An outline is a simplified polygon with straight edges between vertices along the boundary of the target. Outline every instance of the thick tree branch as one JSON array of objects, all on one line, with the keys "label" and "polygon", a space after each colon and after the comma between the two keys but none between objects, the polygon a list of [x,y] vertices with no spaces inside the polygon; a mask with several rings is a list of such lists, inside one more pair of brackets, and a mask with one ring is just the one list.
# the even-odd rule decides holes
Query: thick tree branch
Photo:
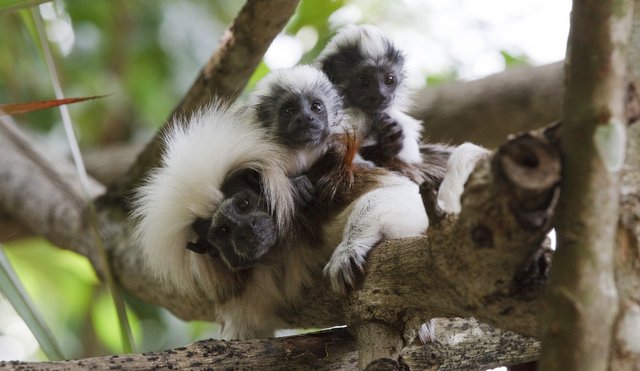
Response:
[{"label": "thick tree branch", "polygon": [[627,133],[626,159],[620,181],[620,218],[617,228],[616,241],[617,245],[616,254],[616,284],[619,296],[619,308],[613,330],[613,351],[609,363],[609,370],[635,370],[640,362],[640,349],[636,329],[640,328],[640,273],[638,269],[640,265],[640,172],[640,125],[638,121],[640,114],[640,98],[638,94],[640,85],[640,26],[640,0],[634,0],[634,14],[630,42],[631,47],[627,49],[627,65],[628,77],[631,82],[627,91],[627,111],[629,127]]},{"label": "thick tree branch", "polygon": [[204,104],[208,103],[215,97],[227,99],[230,103],[240,93],[264,55],[272,41],[283,28],[297,7],[299,0],[248,0],[234,21],[225,32],[217,50],[211,57],[181,102],[174,110],[163,127],[140,155],[132,168],[109,189],[109,198],[122,201],[127,195],[141,180],[149,169],[157,165],[162,151],[160,139],[176,118],[187,117]]},{"label": "thick tree branch", "polygon": [[626,88],[625,79],[626,74],[624,49],[628,40],[632,10],[631,1],[609,0],[573,1],[567,70],[567,86],[562,143],[563,165],[562,189],[557,218],[558,247],[555,256],[544,326],[543,349],[540,368],[546,370],[606,370],[611,352],[612,326],[617,312],[618,300],[614,277],[614,247],[619,203],[619,175],[624,159],[626,123],[624,104]]},{"label": "thick tree branch", "polygon": [[[34,144],[33,140],[21,132],[9,116],[0,116],[0,208],[9,216],[38,235],[43,235],[59,246],[64,246],[92,259],[97,259],[97,253],[93,248],[89,231],[84,199],[74,167],[68,160],[57,156],[49,151],[44,151],[42,147]],[[104,187],[95,181],[90,181],[90,191],[93,198],[104,191]]]},{"label": "thick tree branch", "polygon": [[531,130],[544,126],[561,118],[564,91],[562,62],[536,67],[518,67],[474,81],[459,81],[434,88],[427,88],[414,97],[415,105],[412,115],[425,121],[424,136],[430,141],[449,141],[453,143],[468,141],[491,148],[495,148],[504,142],[509,134]]},{"label": "thick tree branch", "polygon": [[[53,362],[0,362],[0,369],[21,369],[40,370],[56,368],[72,370],[120,368],[130,370],[205,368],[225,369],[230,368],[235,369],[258,368],[262,370],[302,370],[325,369],[356,370],[357,358],[356,343],[345,328],[284,338],[242,341],[203,340],[177,349],[135,355],[98,357],[73,361]],[[539,350],[538,342],[512,333],[500,331],[472,320],[443,319],[437,321],[439,342],[425,346],[413,345],[404,349],[401,354],[402,361],[413,370],[481,370],[515,362],[534,360]]]},{"label": "thick tree branch", "polygon": [[[531,336],[536,335],[535,315],[539,288],[535,283],[543,282],[546,263],[540,245],[547,227],[545,210],[551,210],[557,174],[547,169],[558,169],[553,147],[543,137],[525,136],[504,147],[493,160],[481,163],[469,182],[463,200],[463,213],[459,216],[448,216],[439,224],[430,228],[427,237],[383,243],[371,255],[367,277],[362,286],[352,297],[350,324],[358,321],[360,311],[370,313],[361,320],[378,319],[400,330],[411,317],[422,319],[441,316],[477,316],[482,320]],[[7,144],[0,146],[0,158],[8,160],[1,167],[9,176],[1,177],[0,188],[2,207],[14,217],[60,246],[87,256],[95,263],[94,244],[87,227],[84,205],[80,203],[77,188],[59,180],[72,166],[62,158],[49,169],[45,169],[49,155],[32,155],[31,145],[15,146],[8,137],[2,137]],[[200,302],[188,302],[171,292],[146,275],[142,265],[134,251],[125,213],[120,208],[109,205],[100,209],[101,228],[109,249],[116,276],[126,290],[144,300],[163,306],[185,319],[215,320],[215,305],[203,298]],[[281,317],[289,319],[290,327],[324,327],[344,323],[344,314],[340,309],[344,299],[331,294],[322,275],[318,272],[317,286],[309,288],[306,298],[300,302],[315,304],[281,308]],[[539,172],[541,179],[548,176],[550,181],[536,181],[540,194],[549,193],[540,204],[524,205],[518,201],[526,191],[511,192],[520,177],[536,179]],[[365,311],[369,303],[386,303],[375,310]],[[34,188],[33,194],[23,195],[24,183]],[[55,202],[53,195],[60,193],[64,197]],[[402,310],[406,319],[396,317]],[[537,272],[528,278],[526,271]]]}]

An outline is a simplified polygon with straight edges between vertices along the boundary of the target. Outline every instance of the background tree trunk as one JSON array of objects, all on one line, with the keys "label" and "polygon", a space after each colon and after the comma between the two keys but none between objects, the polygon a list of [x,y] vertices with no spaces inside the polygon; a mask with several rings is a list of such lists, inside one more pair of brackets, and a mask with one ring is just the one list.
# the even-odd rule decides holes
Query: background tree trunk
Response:
[{"label": "background tree trunk", "polygon": [[624,106],[626,86],[625,47],[628,41],[633,6],[631,1],[573,1],[567,70],[567,85],[562,132],[562,152],[563,160],[562,191],[559,204],[556,225],[558,245],[554,260],[547,302],[548,306],[543,322],[543,349],[539,367],[544,370],[606,370],[611,352],[612,328],[618,305],[618,295],[614,277],[614,252],[619,193],[619,175],[624,161],[626,122]]}]

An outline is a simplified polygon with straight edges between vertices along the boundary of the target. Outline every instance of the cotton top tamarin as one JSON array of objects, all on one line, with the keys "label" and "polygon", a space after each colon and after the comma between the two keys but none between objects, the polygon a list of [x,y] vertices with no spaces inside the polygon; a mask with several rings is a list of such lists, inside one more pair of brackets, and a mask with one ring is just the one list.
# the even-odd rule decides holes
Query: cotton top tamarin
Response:
[{"label": "cotton top tamarin", "polygon": [[[214,105],[196,114],[187,122],[175,123],[164,138],[165,150],[160,167],[154,170],[143,186],[137,190],[133,214],[140,253],[150,273],[167,289],[182,297],[187,302],[202,302],[203,297],[211,303],[210,317],[222,323],[222,338],[243,339],[271,336],[276,328],[287,328],[287,319],[278,316],[282,309],[298,306],[303,287],[318,284],[323,267],[328,271],[335,289],[340,290],[353,283],[352,261],[363,264],[367,252],[379,239],[415,236],[424,232],[428,223],[416,184],[403,177],[384,170],[352,166],[353,145],[333,146],[307,171],[313,183],[321,185],[321,206],[306,213],[299,213],[295,206],[295,191],[287,172],[288,147],[282,144],[268,128],[256,124],[256,120],[246,120],[243,112]],[[300,223],[313,226],[319,231],[318,240],[290,237],[295,234]],[[206,237],[208,245],[198,245]]]},{"label": "cotton top tamarin", "polygon": [[422,161],[419,145],[422,123],[406,114],[409,103],[409,90],[405,83],[405,56],[380,30],[372,26],[347,26],[331,39],[325,48],[320,54],[315,63],[336,86],[343,97],[344,107],[351,124],[357,131],[362,141],[361,155],[366,160],[370,160],[380,166],[394,168],[393,160],[398,159],[410,164],[416,164]]}]

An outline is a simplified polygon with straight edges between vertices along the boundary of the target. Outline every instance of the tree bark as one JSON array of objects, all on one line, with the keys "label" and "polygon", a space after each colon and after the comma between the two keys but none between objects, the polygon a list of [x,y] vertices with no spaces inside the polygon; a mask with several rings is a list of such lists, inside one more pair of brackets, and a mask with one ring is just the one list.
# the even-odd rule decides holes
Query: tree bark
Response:
[{"label": "tree bark", "polygon": [[[26,369],[33,370],[56,369],[75,370],[116,368],[131,370],[204,368],[227,369],[294,370],[332,369],[337,370],[356,370],[358,359],[356,342],[345,328],[283,338],[242,341],[203,340],[177,349],[131,355],[98,357],[72,361],[52,362],[0,362],[0,369]],[[481,370],[515,362],[524,362],[534,359],[539,351],[539,345],[535,340],[499,330],[472,320],[450,319],[438,319],[437,324],[439,342],[426,345],[414,344],[404,349],[400,355],[402,364],[413,370]]]},{"label": "tree bark", "polygon": [[640,341],[638,337],[640,326],[640,266],[640,172],[640,125],[637,120],[640,113],[640,97],[638,93],[640,85],[640,48],[636,47],[640,44],[640,0],[634,0],[634,14],[630,42],[631,47],[627,50],[627,67],[629,82],[626,101],[629,128],[627,132],[626,161],[620,178],[620,217],[617,227],[616,241],[617,245],[615,259],[616,269],[615,273],[616,283],[619,295],[619,308],[613,329],[612,353],[610,359],[609,370],[637,370],[640,360]]},{"label": "tree bark", "polygon": [[589,0],[573,2],[567,69],[567,85],[562,133],[563,172],[562,177],[562,193],[558,207],[557,226],[558,245],[554,260],[544,321],[543,350],[539,368],[545,370],[606,370],[610,356],[612,328],[618,305],[618,295],[614,278],[614,244],[618,217],[619,175],[624,159],[624,148],[626,128],[624,101],[626,91],[624,49],[628,39],[632,9],[630,1],[610,1]]},{"label": "tree bark", "polygon": [[127,173],[109,188],[108,198],[124,202],[130,190],[136,187],[144,177],[148,170],[157,165],[162,153],[161,138],[171,125],[179,124],[204,105],[210,102],[215,97],[232,102],[244,87],[273,40],[283,28],[297,7],[299,0],[248,0],[230,26],[225,32],[218,48],[208,61],[183,99],[174,110],[161,129],[138,157],[134,165]]},{"label": "tree bark", "polygon": [[412,112],[413,116],[424,121],[424,129],[423,134],[426,140],[432,142],[449,142],[456,144],[468,141],[490,148],[495,148],[504,142],[509,134],[533,130],[547,125],[561,118],[564,89],[563,83],[564,75],[562,61],[552,64],[536,67],[518,67],[474,81],[458,81],[434,88],[428,88],[417,94],[414,98],[416,105]]}]

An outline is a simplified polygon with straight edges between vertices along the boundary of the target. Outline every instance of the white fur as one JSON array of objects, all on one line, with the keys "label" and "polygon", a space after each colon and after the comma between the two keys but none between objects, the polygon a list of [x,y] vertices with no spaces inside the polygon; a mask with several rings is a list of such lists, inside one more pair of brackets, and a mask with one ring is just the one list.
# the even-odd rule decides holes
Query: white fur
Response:
[{"label": "white fur", "polygon": [[444,178],[440,186],[437,198],[438,205],[444,212],[451,213],[459,213],[461,210],[461,197],[464,190],[464,186],[469,176],[479,161],[489,155],[490,152],[484,148],[468,142],[456,147],[451,154],[447,163],[447,170]]},{"label": "white fur", "polygon": [[267,191],[265,196],[281,231],[293,223],[293,194],[287,174],[287,151],[278,144],[267,130],[245,115],[248,110],[239,108],[227,109],[215,105],[193,116],[188,122],[176,122],[165,138],[166,150],[160,167],[155,170],[136,194],[133,213],[139,250],[150,272],[160,283],[176,292],[188,301],[202,302],[202,296],[211,301],[216,317],[223,325],[222,336],[226,339],[244,339],[269,336],[286,322],[276,314],[279,308],[295,305],[304,287],[313,284],[332,254],[335,246],[340,246],[327,266],[334,288],[344,263],[352,258],[363,264],[368,251],[381,239],[413,236],[424,232],[428,224],[417,186],[405,178],[394,175],[382,176],[380,187],[360,197],[336,217],[320,226],[325,233],[326,244],[320,248],[302,245],[275,249],[253,268],[242,291],[233,291],[234,277],[219,260],[186,249],[187,242],[196,238],[191,226],[197,217],[209,218],[223,198],[220,188],[228,172],[243,168],[253,168],[262,173]]},{"label": "white fur", "polygon": [[354,285],[355,273],[352,268],[352,262],[361,272],[364,268],[368,253],[376,244],[384,240],[418,236],[426,232],[428,225],[428,220],[417,185],[406,178],[393,174],[389,174],[382,179],[382,186],[365,194],[358,199],[343,213],[347,213],[348,217],[343,228],[343,237],[323,271],[329,278],[333,289],[339,292],[346,293],[348,288]]},{"label": "white fur", "polygon": [[266,195],[281,227],[289,224],[293,208],[290,184],[281,165],[285,153],[269,139],[265,131],[235,117],[230,111],[218,106],[213,106],[194,115],[188,124],[181,122],[175,123],[165,137],[166,151],[162,159],[162,165],[154,171],[144,185],[137,190],[133,214],[136,224],[136,233],[140,250],[151,273],[165,284],[170,285],[183,295],[192,295],[200,288],[216,287],[215,272],[211,272],[211,264],[205,264],[202,257],[186,249],[187,242],[194,238],[191,225],[198,217],[209,218],[223,198],[220,187],[230,171],[242,168],[253,168],[267,175],[264,180],[270,193]]},{"label": "white fur", "polygon": [[421,139],[422,121],[416,119],[401,111],[394,105],[387,110],[388,114],[399,123],[402,127],[404,138],[402,150],[397,155],[400,159],[408,163],[415,164],[422,162],[422,157],[420,153],[419,144]]},{"label": "white fur", "polygon": [[358,43],[360,47],[360,51],[365,55],[373,59],[377,58],[385,53],[388,40],[382,31],[375,26],[367,25],[350,25],[340,30],[340,32],[333,37],[317,58],[318,61],[322,61],[328,56],[336,53],[341,45]]}]

